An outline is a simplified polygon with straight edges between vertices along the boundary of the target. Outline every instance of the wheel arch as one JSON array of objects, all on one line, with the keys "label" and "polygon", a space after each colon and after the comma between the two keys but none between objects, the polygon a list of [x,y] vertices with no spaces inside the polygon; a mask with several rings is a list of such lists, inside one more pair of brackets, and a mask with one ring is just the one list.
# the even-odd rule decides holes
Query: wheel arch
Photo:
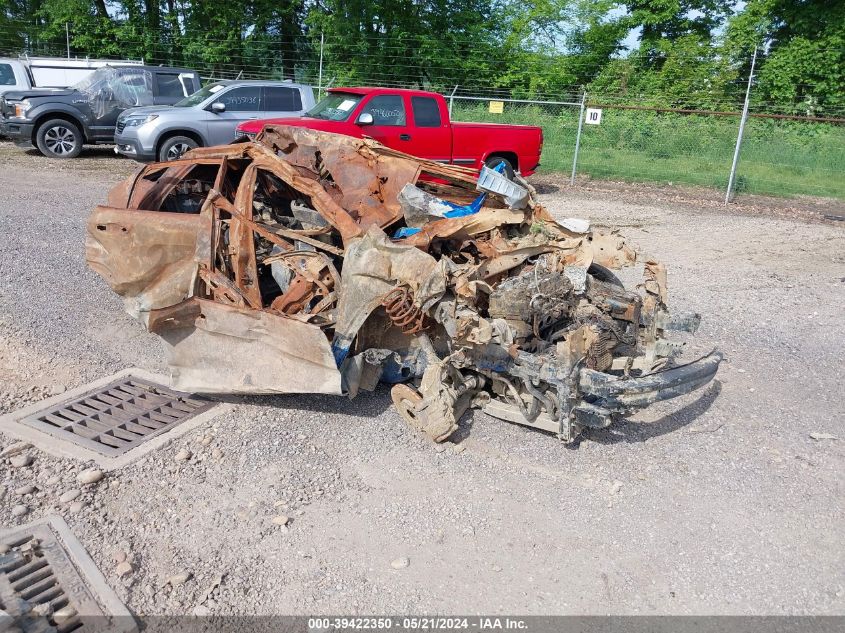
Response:
[{"label": "wheel arch", "polygon": [[170,139],[177,136],[184,136],[193,140],[197,143],[199,147],[205,147],[206,145],[205,141],[200,134],[193,130],[181,128],[174,128],[167,130],[160,135],[155,144],[155,152],[156,160],[158,160],[162,146]]},{"label": "wheel arch", "polygon": [[515,152],[507,150],[497,150],[491,152],[484,157],[483,162],[485,163],[491,159],[496,158],[501,158],[507,160],[512,166],[515,172],[518,172],[520,168],[518,156]]},{"label": "wheel arch", "polygon": [[83,142],[88,142],[88,132],[87,128],[80,118],[70,113],[63,110],[51,110],[38,114],[33,120],[33,124],[31,140],[34,147],[37,142],[37,134],[42,124],[51,119],[61,119],[73,124],[80,130],[83,136]]}]

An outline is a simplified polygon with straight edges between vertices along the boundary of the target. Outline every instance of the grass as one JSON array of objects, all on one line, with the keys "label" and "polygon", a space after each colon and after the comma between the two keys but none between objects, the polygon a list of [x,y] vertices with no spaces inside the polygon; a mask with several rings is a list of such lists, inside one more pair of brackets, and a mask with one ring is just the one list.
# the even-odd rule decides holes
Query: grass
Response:
[{"label": "grass", "polygon": [[[595,178],[642,182],[647,181],[696,185],[721,189],[726,188],[737,135],[738,117],[701,116],[604,109],[601,126],[584,125],[578,162],[578,172]],[[783,196],[809,195],[845,199],[845,127],[830,124],[751,119],[747,123],[737,171],[737,192]],[[486,103],[467,105],[456,101],[453,112],[454,120],[526,124],[542,126],[545,138],[541,171],[567,173],[571,172],[578,122],[578,109],[564,106],[526,106],[506,104],[503,115],[489,114]]]}]

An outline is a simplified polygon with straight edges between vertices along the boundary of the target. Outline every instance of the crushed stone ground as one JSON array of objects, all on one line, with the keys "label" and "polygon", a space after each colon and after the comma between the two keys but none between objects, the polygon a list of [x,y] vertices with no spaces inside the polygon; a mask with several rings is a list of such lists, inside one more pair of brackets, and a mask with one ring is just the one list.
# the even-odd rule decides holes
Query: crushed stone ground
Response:
[{"label": "crushed stone ground", "polygon": [[[729,357],[711,388],[648,410],[568,448],[551,436],[474,413],[463,421],[456,448],[439,449],[409,432],[392,408],[386,387],[352,400],[321,396],[254,397],[235,400],[234,409],[93,485],[80,486],[75,476],[90,464],[57,459],[31,448],[32,465],[15,468],[0,459],[0,526],[18,525],[54,511],[65,517],[117,593],[135,614],[421,613],[620,614],[842,614],[845,610],[845,503],[842,363],[845,340],[845,227],[793,214],[733,213],[710,203],[547,185],[540,198],[558,218],[574,216],[621,228],[633,243],[669,265],[670,307],[702,312],[703,325],[687,353],[692,358],[718,346]],[[0,261],[0,413],[128,367],[165,372],[163,345],[123,312],[121,302],[84,263],[84,226],[89,211],[137,165],[94,148],[75,161],[49,161],[1,143],[2,233],[6,237]],[[70,503],[58,498],[75,488],[81,493]],[[129,561],[131,572],[120,578],[117,565]],[[193,455],[184,462],[174,458],[184,447]],[[830,434],[839,439],[812,439],[810,433]],[[0,449],[13,442],[0,434]],[[37,491],[18,495],[29,484]]]}]

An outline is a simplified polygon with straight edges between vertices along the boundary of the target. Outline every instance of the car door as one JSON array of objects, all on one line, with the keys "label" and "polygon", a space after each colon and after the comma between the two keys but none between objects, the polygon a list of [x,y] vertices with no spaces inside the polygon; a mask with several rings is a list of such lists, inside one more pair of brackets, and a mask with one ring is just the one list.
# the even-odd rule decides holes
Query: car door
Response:
[{"label": "car door", "polygon": [[214,175],[220,168],[216,161],[208,161],[203,165],[196,165],[189,161],[177,161],[166,166],[156,165],[148,166],[136,177],[127,200],[109,199],[110,204],[127,204],[121,207],[99,206],[92,212],[87,224],[86,259],[89,266],[103,277],[114,291],[125,298],[127,309],[134,314],[174,305],[184,300],[190,292],[196,271],[199,250],[207,241],[208,220],[198,212],[167,212],[171,194],[178,194],[178,186],[185,180],[203,178],[215,182]]},{"label": "car door", "polygon": [[[235,128],[244,121],[260,118],[262,86],[237,86],[218,93],[217,97],[206,109],[210,114],[208,121],[208,137],[209,145],[218,145],[231,143],[235,136]],[[215,106],[218,102],[224,106],[223,111],[216,111]]]},{"label": "car door", "polygon": [[303,106],[300,92],[298,88],[287,86],[265,86],[264,91],[263,112],[260,118],[265,119],[299,116],[303,113]]},{"label": "car door", "polygon": [[410,100],[413,119],[413,126],[410,132],[413,151],[408,152],[423,158],[448,163],[452,161],[452,136],[447,113],[441,109],[440,103],[436,98],[427,96],[411,96]]},{"label": "car door", "polygon": [[361,127],[362,133],[377,140],[386,146],[411,153],[412,128],[409,126],[405,99],[403,95],[397,94],[390,95],[386,94],[373,96],[366,102],[358,115],[358,120],[362,114],[369,113],[373,118],[373,124]]}]

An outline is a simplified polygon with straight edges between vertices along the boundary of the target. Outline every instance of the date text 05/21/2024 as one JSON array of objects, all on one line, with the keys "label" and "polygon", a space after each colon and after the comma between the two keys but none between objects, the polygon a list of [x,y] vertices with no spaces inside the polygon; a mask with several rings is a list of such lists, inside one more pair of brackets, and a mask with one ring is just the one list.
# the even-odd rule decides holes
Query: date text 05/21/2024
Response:
[{"label": "date text 05/21/2024", "polygon": [[323,618],[316,617],[308,619],[308,627],[309,633],[324,631],[349,629],[380,630],[384,631],[395,630],[523,630],[527,629],[527,624],[523,619],[504,617],[404,617],[400,618],[378,617],[339,617]]}]

